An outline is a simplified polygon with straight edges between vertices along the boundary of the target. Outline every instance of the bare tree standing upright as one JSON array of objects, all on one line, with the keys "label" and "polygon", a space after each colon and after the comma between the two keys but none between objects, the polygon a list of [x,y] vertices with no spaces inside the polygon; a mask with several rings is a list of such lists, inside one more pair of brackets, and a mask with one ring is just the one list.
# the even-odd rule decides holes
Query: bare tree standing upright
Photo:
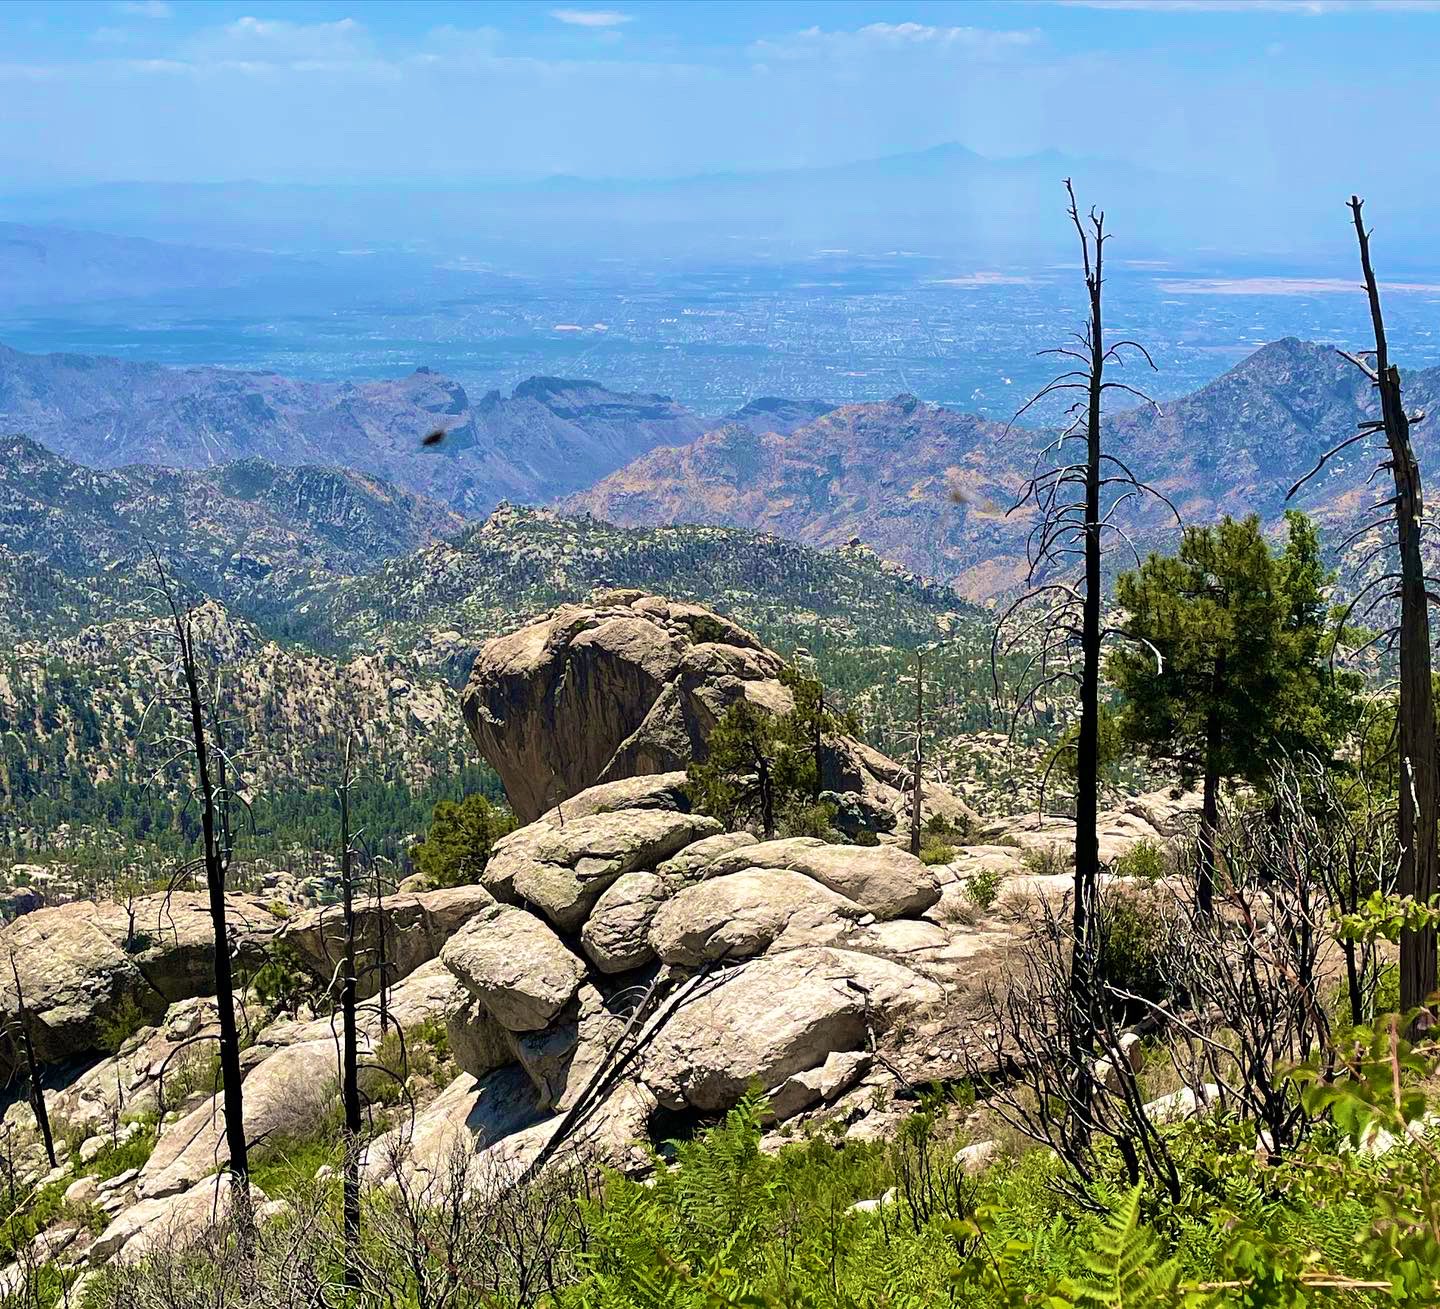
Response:
[{"label": "bare tree standing upright", "polygon": [[201,679],[191,610],[183,609],[157,554],[153,557],[171,617],[195,771],[195,793],[201,814],[204,868],[214,940],[214,979],[219,1031],[219,1053],[223,1112],[231,1188],[231,1213],[243,1254],[254,1248],[254,1216],[250,1202],[248,1148],[244,1121],[239,1038],[225,896],[226,877],[232,852],[228,796],[225,791],[223,750],[219,754],[220,772],[212,770],[211,739],[215,714],[211,705],[207,724],[207,706],[201,690]]},{"label": "bare tree standing upright", "polygon": [[[1387,571],[1363,587],[1350,603],[1352,612],[1376,586],[1386,588],[1369,601],[1400,600],[1399,630],[1386,633],[1399,650],[1398,763],[1398,837],[1401,850],[1395,891],[1427,906],[1437,893],[1437,816],[1436,731],[1427,589],[1421,547],[1424,507],[1421,474],[1409,431],[1424,415],[1408,415],[1404,409],[1399,368],[1390,360],[1378,285],[1372,264],[1361,198],[1352,195],[1349,205],[1358,245],[1375,342],[1375,350],[1343,355],[1369,378],[1380,398],[1381,418],[1362,423],[1358,431],[1325,453],[1310,472],[1290,489],[1289,499],[1333,457],[1352,444],[1382,433],[1388,455],[1381,465],[1392,473],[1394,498],[1371,507],[1372,512],[1392,505],[1398,570]],[[1426,1004],[1437,989],[1437,934],[1429,925],[1400,934],[1400,1007],[1406,1014]],[[1384,517],[1368,524],[1350,539],[1359,540],[1384,524]],[[1362,356],[1374,354],[1373,366]]]},{"label": "bare tree standing upright", "polygon": [[[1125,502],[1152,495],[1180,521],[1173,505],[1154,488],[1138,480],[1128,465],[1102,448],[1102,402],[1107,391],[1121,391],[1153,405],[1149,397],[1127,383],[1106,380],[1107,364],[1122,365],[1124,352],[1131,349],[1153,369],[1153,362],[1142,345],[1127,339],[1106,345],[1102,302],[1106,233],[1104,213],[1092,209],[1082,221],[1070,179],[1065,179],[1069,217],[1080,243],[1088,306],[1086,326],[1074,345],[1041,352],[1071,363],[1017,411],[1016,420],[1044,398],[1072,391],[1081,394],[1066,410],[1067,424],[1037,458],[1036,470],[1024,485],[1010,513],[1030,504],[1037,514],[1027,542],[1027,590],[999,617],[992,646],[992,672],[998,692],[1000,659],[1021,649],[1027,658],[1011,724],[1050,687],[1069,683],[1078,693],[1081,717],[1075,743],[1075,833],[1071,976],[1071,995],[1077,1010],[1073,1057],[1077,1077],[1086,1078],[1103,978],[1098,976],[1098,944],[1095,921],[1099,865],[1099,688],[1102,648],[1107,637],[1125,632],[1102,626],[1103,560],[1108,533],[1121,539],[1139,563],[1139,556],[1114,514]],[[1077,1101],[1087,1101],[1086,1088],[1078,1087]]]},{"label": "bare tree standing upright", "polygon": [[[1362,222],[1362,200],[1353,195],[1350,204],[1359,247],[1375,338],[1375,365],[1371,377],[1378,390],[1395,491],[1395,518],[1400,566],[1400,696],[1398,725],[1400,758],[1399,831],[1401,850],[1398,891],[1428,905],[1437,890],[1436,802],[1436,743],[1428,604],[1420,545],[1423,502],[1421,474],[1410,440],[1411,419],[1404,411],[1399,368],[1390,362],[1378,288],[1370,257],[1368,234]],[[1436,932],[1432,926],[1401,934],[1400,1003],[1405,1012],[1427,1003],[1436,988]]]},{"label": "bare tree standing upright", "polygon": [[926,652],[924,648],[915,650],[915,697],[914,742],[911,776],[911,802],[909,844],[910,854],[919,857],[921,847],[923,752],[924,730],[924,661]]},{"label": "bare tree standing upright", "polygon": [[353,737],[346,736],[341,781],[336,793],[339,801],[342,904],[345,931],[340,998],[342,1021],[342,1095],[345,1127],[343,1175],[344,1279],[348,1291],[360,1291],[360,1164],[362,1121],[358,1070],[356,922],[354,900],[353,846],[350,825],[350,802]]},{"label": "bare tree standing upright", "polygon": [[57,1167],[57,1160],[40,1071],[30,1031],[28,1008],[25,999],[14,950],[9,955],[17,1002],[16,1023],[18,1030],[18,1045],[26,1066],[28,1097],[49,1165],[52,1169]]}]

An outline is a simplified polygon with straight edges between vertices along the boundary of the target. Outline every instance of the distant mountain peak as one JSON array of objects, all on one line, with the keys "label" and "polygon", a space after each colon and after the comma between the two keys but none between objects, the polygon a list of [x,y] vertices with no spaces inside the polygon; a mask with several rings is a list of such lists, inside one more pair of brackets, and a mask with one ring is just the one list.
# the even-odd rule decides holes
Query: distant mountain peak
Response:
[{"label": "distant mountain peak", "polygon": [[[822,547],[860,539],[909,570],[953,581],[971,599],[989,599],[1013,590],[1025,576],[1027,516],[1005,516],[1047,439],[1045,432],[1004,425],[931,405],[905,393],[886,401],[844,405],[787,433],[756,437],[726,425],[685,446],[657,449],[562,503],[564,508],[627,524],[705,522],[769,531]],[[1107,414],[1112,453],[1167,494],[1190,522],[1209,522],[1223,514],[1257,513],[1268,525],[1280,522],[1287,490],[1323,452],[1373,412],[1374,398],[1363,376],[1326,345],[1286,338],[1265,344],[1204,388],[1154,408],[1146,406]],[[1300,496],[1301,506],[1338,527],[1354,507],[1354,492],[1373,462],[1372,452],[1359,447]],[[1122,521],[1142,549],[1168,543],[1174,524],[1161,513],[1131,506]],[[1407,377],[1407,402],[1440,401],[1440,368]],[[1427,437],[1424,426],[1416,430],[1421,460],[1440,458],[1440,433]],[[967,493],[959,505],[946,493],[957,478]]]}]

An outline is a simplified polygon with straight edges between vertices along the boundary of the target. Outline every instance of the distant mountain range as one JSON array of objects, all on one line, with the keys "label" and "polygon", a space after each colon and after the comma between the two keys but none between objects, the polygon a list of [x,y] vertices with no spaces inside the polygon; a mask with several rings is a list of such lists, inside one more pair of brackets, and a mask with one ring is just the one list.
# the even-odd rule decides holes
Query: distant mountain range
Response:
[{"label": "distant mountain range", "polygon": [[[658,445],[687,442],[715,425],[662,395],[615,392],[591,382],[535,377],[518,385],[508,397],[495,390],[473,400],[460,384],[423,366],[398,379],[361,382],[317,382],[221,368],[177,368],[72,354],[31,355],[0,346],[0,435],[24,435],[73,460],[100,469],[140,463],[199,470],[257,456],[279,465],[337,465],[385,478],[402,487],[442,500],[470,518],[486,515],[500,500],[538,502],[581,489]],[[734,421],[787,431],[831,407],[818,402],[764,398],[731,415]],[[443,432],[439,444],[426,444],[427,435]]]},{"label": "distant mountain range", "polygon": [[[1147,214],[1147,228],[1166,239],[1201,236],[1213,244],[1226,214],[1197,215],[1186,205],[1200,185],[1120,162],[1046,152],[1018,158],[988,158],[953,142],[931,148],[825,166],[736,171],[654,179],[560,176],[505,182],[370,184],[116,182],[37,194],[0,196],[0,215],[18,222],[93,227],[156,239],[210,245],[319,252],[354,247],[452,253],[531,264],[543,259],[632,254],[706,255],[722,248],[739,256],[855,244],[872,248],[954,249],[995,257],[1070,249],[1061,181],[1075,175],[1084,197],[1095,196],[1118,212]],[[1242,248],[1253,248],[1255,225],[1268,217],[1252,213]]]},{"label": "distant mountain range", "polygon": [[[953,583],[966,599],[987,600],[1013,589],[1024,577],[1028,510],[1006,515],[1047,436],[901,397],[834,408],[824,401],[762,398],[723,418],[707,419],[660,395],[616,392],[586,381],[538,377],[473,401],[457,382],[423,368],[398,379],[356,383],[315,382],[213,368],[174,369],[71,355],[34,356],[0,348],[0,432],[24,433],[75,462],[60,472],[47,450],[22,442],[11,447],[10,472],[0,483],[12,530],[0,543],[63,565],[72,541],[41,511],[83,513],[106,540],[105,559],[132,558],[138,541],[178,523],[221,541],[192,579],[206,593],[254,608],[262,595],[298,595],[317,573],[349,577],[451,535],[503,502],[542,504],[623,526],[708,524],[766,533],[827,549],[858,539],[907,570]],[[1278,526],[1288,488],[1374,408],[1365,378],[1330,347],[1286,338],[1266,346],[1198,392],[1160,406],[1117,411],[1109,419],[1109,450],[1172,499],[1188,522],[1251,512]],[[1353,524],[1375,453],[1357,444],[1306,485],[1295,503],[1336,527]],[[1158,505],[1126,506],[1121,517],[1140,546],[1163,544],[1174,524]],[[1408,376],[1407,403],[1422,410],[1440,402],[1440,367]],[[1415,430],[1422,465],[1440,458],[1440,436],[1424,423]],[[186,474],[134,464],[180,466]]]},{"label": "distant mountain range", "polygon": [[292,277],[305,268],[301,262],[241,251],[226,251],[47,226],[0,222],[0,307],[51,306],[143,296],[180,290],[203,289],[217,292],[272,276],[283,268]]},{"label": "distant mountain range", "polygon": [[[1034,521],[1032,510],[1006,515],[1047,438],[1032,429],[1002,425],[899,397],[886,403],[847,405],[787,433],[761,435],[730,424],[685,445],[659,448],[560,504],[566,512],[587,512],[616,523],[712,522],[776,533],[825,548],[857,536],[911,570],[952,581],[969,599],[988,599],[1013,588],[1024,578],[1026,536]],[[1268,344],[1199,392],[1153,409],[1144,406],[1110,417],[1109,450],[1172,499],[1188,523],[1254,512],[1273,527],[1284,513],[1286,492],[1326,450],[1375,413],[1372,392],[1362,375],[1330,347],[1288,339]],[[1334,460],[1296,496],[1295,504],[1333,525],[1349,524],[1366,500],[1365,480],[1377,459],[1373,444],[1360,443]],[[1126,506],[1119,520],[1137,531],[1141,544],[1163,540],[1173,521],[1162,506]],[[1406,381],[1407,406],[1425,410],[1440,400],[1440,367],[1413,374]],[[1423,423],[1415,432],[1417,453],[1440,473],[1440,432]]]}]

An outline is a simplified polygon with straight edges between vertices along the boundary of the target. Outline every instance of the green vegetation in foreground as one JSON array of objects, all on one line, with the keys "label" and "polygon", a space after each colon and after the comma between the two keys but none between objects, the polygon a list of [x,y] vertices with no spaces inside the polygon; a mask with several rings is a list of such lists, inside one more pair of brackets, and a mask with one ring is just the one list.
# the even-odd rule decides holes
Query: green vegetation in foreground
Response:
[{"label": "green vegetation in foreground", "polygon": [[513,813],[478,792],[457,801],[443,799],[435,804],[426,838],[413,847],[410,854],[413,865],[429,887],[451,887],[479,882],[494,843],[518,826]]},{"label": "green vegetation in foreground", "polygon": [[[838,1130],[808,1134],[772,1154],[760,1148],[763,1099],[749,1096],[717,1126],[673,1147],[645,1183],[610,1174],[596,1187],[564,1173],[535,1184],[519,1199],[479,1193],[452,1211],[436,1191],[411,1240],[403,1204],[377,1190],[365,1210],[370,1293],[348,1304],[416,1306],[443,1303],[469,1309],[919,1309],[923,1306],[1166,1309],[1179,1306],[1433,1305],[1440,1290],[1440,1160],[1432,1139],[1406,1143],[1377,1158],[1354,1146],[1423,1108],[1437,1068],[1433,1047],[1421,1055],[1383,1026],[1348,1047],[1352,1058],[1332,1084],[1303,1068],[1291,1084],[1314,1112],[1328,1107],[1330,1117],[1306,1144],[1274,1165],[1257,1149],[1253,1125],[1216,1119],[1178,1123],[1164,1130],[1185,1179],[1180,1201],[1124,1184],[1118,1156],[1090,1186],[1076,1189],[1057,1157],[1033,1148],[969,1178],[953,1158],[965,1141],[950,1125],[972,1100],[956,1093],[931,1095],[890,1142],[846,1142]],[[255,1305],[266,1305],[271,1254],[284,1261],[284,1286],[297,1292],[333,1279],[337,1262],[335,1181],[305,1186],[300,1176],[333,1159],[317,1142],[289,1142],[260,1173],[294,1202],[293,1215],[263,1232]],[[159,1255],[149,1266],[100,1280],[93,1305],[198,1307],[220,1274],[209,1245],[204,1253]],[[857,1213],[852,1205],[884,1196],[884,1202]],[[452,1256],[463,1246],[469,1263],[458,1267]],[[145,1298],[163,1283],[164,1301]]]}]

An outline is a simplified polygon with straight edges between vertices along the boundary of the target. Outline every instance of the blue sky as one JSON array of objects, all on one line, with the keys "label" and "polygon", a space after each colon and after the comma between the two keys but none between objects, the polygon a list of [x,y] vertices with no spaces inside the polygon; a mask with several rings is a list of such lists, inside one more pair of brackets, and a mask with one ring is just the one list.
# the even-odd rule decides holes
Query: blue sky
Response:
[{"label": "blue sky", "polygon": [[1326,190],[1383,185],[1396,168],[1421,188],[1437,181],[1439,0],[1011,0],[1007,3],[703,3],[439,3],[81,0],[60,4],[14,0],[0,7],[0,163],[6,189],[124,180],[455,180],[565,174],[637,177],[829,164],[956,141],[991,156],[1055,149],[1282,191],[1294,181]]}]

